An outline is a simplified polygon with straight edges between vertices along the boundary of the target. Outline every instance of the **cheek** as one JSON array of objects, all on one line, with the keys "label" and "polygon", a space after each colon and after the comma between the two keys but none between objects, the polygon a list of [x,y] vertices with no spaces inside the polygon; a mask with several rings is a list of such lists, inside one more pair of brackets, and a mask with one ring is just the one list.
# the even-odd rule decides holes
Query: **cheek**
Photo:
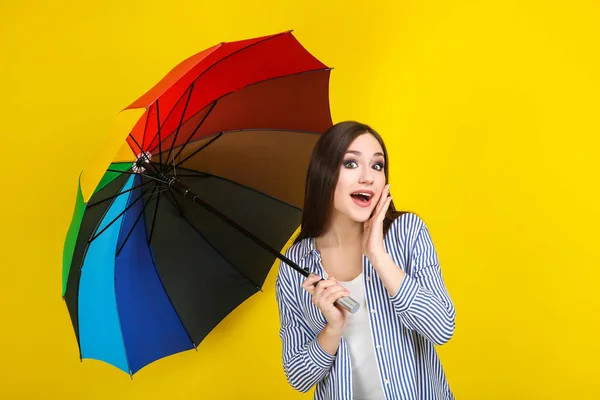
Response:
[{"label": "cheek", "polygon": [[352,180],[352,176],[347,172],[349,171],[341,170],[338,181],[336,186],[335,193],[335,202],[344,201],[351,191],[352,183],[351,185]]},{"label": "cheek", "polygon": [[335,191],[334,196],[334,200],[336,204],[340,204],[340,202],[344,201],[345,197],[346,197],[348,192],[344,187],[343,185],[338,184]]},{"label": "cheek", "polygon": [[385,174],[381,173],[376,178],[374,182],[374,188],[373,188],[376,194],[376,196],[379,196],[384,188],[386,184]]}]

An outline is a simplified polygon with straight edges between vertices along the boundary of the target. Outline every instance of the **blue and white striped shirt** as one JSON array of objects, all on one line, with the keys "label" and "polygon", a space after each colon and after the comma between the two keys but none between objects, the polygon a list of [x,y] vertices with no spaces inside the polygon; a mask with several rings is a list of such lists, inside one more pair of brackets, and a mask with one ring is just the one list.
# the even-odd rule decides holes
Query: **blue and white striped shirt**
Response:
[{"label": "blue and white striped shirt", "polygon": [[[391,297],[367,258],[363,255],[363,263],[365,295],[370,314],[370,324],[382,386],[387,400],[425,400],[429,399],[446,400],[454,398],[434,346],[444,344],[453,336],[455,328],[455,308],[445,287],[436,251],[425,223],[416,214],[406,213],[397,218],[392,224],[384,239],[385,248],[395,262],[406,274],[397,293]],[[317,340],[317,336],[323,329],[327,321],[311,300],[311,295],[301,287],[304,277],[281,261],[276,282],[276,296],[280,314],[283,368],[288,381],[296,390],[307,392],[316,384],[314,400],[332,399],[343,400],[352,400],[352,375],[347,343],[343,337],[336,355],[332,356],[323,350]],[[285,253],[287,257],[312,273],[323,276],[323,266],[313,238],[303,240],[291,246]]]}]

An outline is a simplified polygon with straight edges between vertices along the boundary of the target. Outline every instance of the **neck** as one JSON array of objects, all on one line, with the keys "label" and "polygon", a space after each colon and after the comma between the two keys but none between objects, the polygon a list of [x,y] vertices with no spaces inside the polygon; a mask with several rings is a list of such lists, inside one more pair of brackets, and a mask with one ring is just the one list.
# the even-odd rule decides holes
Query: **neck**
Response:
[{"label": "neck", "polygon": [[353,221],[345,216],[341,216],[335,213],[332,216],[331,224],[327,230],[319,239],[320,244],[324,247],[347,247],[356,244],[358,240],[360,242],[363,229],[363,224],[359,222]]}]

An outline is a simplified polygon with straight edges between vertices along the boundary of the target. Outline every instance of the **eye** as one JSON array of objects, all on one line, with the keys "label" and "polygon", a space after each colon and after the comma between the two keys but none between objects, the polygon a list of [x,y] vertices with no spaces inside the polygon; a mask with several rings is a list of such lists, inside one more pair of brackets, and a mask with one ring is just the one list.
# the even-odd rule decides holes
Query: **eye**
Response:
[{"label": "eye", "polygon": [[378,171],[383,171],[384,169],[384,164],[382,163],[377,163],[372,167]]},{"label": "eye", "polygon": [[358,166],[356,162],[353,160],[348,160],[343,162],[345,163],[343,164],[345,168],[356,168]]}]

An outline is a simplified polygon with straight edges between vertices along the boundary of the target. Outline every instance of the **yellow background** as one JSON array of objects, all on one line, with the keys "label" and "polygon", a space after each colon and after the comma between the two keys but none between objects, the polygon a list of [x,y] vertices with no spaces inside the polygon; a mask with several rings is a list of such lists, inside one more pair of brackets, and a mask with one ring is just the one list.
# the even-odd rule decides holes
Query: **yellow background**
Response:
[{"label": "yellow background", "polygon": [[312,397],[293,392],[286,383],[280,365],[277,311],[271,274],[263,290],[226,319],[198,349],[153,363],[131,379],[117,369],[95,361],[79,362],[76,343],[61,295],[61,260],[63,239],[72,213],[78,174],[84,168],[88,194],[123,141],[114,125],[117,112],[149,88],[179,61],[213,44],[294,29],[295,36],[322,61],[335,68],[330,86],[333,120],[356,119],[370,123],[383,134],[391,150],[392,193],[398,206],[418,212],[428,223],[439,252],[446,282],[458,310],[456,337],[439,351],[457,399],[596,399],[600,389],[600,335],[598,171],[600,62],[599,55],[600,7],[597,1],[396,1],[367,3],[363,1],[119,1],[43,1],[3,0],[0,6],[1,147],[4,157],[1,191],[0,398],[116,398],[291,399]]}]

